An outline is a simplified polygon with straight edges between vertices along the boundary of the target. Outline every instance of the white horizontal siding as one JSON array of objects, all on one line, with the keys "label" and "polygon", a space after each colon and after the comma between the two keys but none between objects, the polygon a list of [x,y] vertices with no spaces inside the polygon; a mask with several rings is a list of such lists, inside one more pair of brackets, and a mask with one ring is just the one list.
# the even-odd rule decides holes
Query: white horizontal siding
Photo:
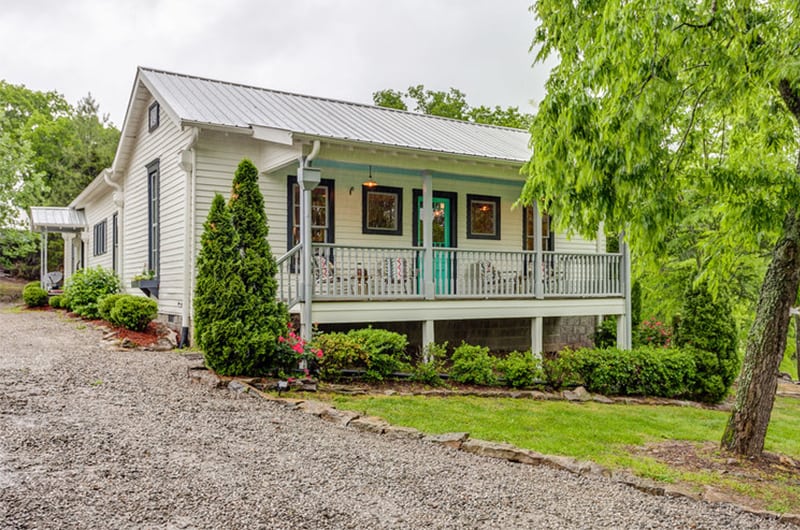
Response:
[{"label": "white horizontal siding", "polygon": [[183,224],[184,200],[183,189],[186,174],[178,167],[177,154],[189,144],[191,131],[183,131],[171,121],[162,108],[159,127],[149,133],[146,112],[137,123],[132,123],[137,139],[124,177],[125,203],[121,229],[124,247],[122,277],[123,284],[131,294],[143,294],[139,290],[130,287],[131,278],[147,269],[148,257],[148,194],[147,165],[159,159],[160,183],[160,237],[159,312],[170,314],[179,314],[181,310],[183,288],[184,254],[185,250]]},{"label": "white horizontal siding", "polygon": [[[101,195],[89,202],[85,206],[85,213],[87,221],[86,237],[86,246],[84,252],[87,267],[95,267],[99,266],[109,270],[113,268],[112,258],[113,254],[112,243],[112,232],[113,228],[112,217],[113,213],[117,211],[117,208],[113,201],[112,190],[108,187],[108,192]],[[106,252],[96,256],[94,254],[94,226],[106,220]]]}]

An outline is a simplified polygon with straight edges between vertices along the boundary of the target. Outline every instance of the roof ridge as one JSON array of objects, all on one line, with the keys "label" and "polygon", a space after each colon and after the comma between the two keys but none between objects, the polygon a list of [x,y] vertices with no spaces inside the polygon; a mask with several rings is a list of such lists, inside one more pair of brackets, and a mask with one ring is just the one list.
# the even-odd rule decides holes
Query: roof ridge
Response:
[{"label": "roof ridge", "polygon": [[149,67],[139,66],[138,70],[169,75],[213,83],[249,89],[307,99],[334,103],[370,109],[375,109],[379,111],[391,112],[425,118],[487,128],[505,130],[517,132],[528,133],[527,129],[522,129],[511,127],[490,124],[486,124],[406,110],[384,107],[376,105],[320,96],[316,96],[240,83],[194,75],[175,72]]}]

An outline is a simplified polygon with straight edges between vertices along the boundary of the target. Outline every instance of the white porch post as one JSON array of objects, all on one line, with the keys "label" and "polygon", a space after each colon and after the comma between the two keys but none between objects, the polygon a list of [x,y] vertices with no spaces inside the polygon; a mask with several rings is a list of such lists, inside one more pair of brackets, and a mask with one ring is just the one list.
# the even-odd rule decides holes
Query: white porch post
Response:
[{"label": "white porch post", "polygon": [[534,357],[541,359],[543,348],[543,317],[534,317],[531,321],[531,352]]},{"label": "white porch post", "polygon": [[321,177],[320,170],[305,167],[305,160],[298,169],[298,182],[301,192],[301,233],[302,253],[301,268],[303,287],[303,308],[301,316],[301,336],[305,341],[310,341],[312,337],[312,300],[313,294],[312,259],[312,241],[311,214],[312,190],[319,184]]},{"label": "white porch post", "polygon": [[48,290],[47,282],[46,278],[47,274],[47,258],[48,260],[47,251],[48,233],[45,227],[42,232],[40,255],[40,285],[43,289]]},{"label": "white porch post", "polygon": [[617,347],[624,350],[632,348],[632,326],[631,303],[631,272],[630,255],[628,246],[624,239],[624,232],[619,237],[619,247],[622,255],[621,266],[621,279],[624,298],[624,314],[618,316],[617,325]]},{"label": "white porch post", "polygon": [[75,236],[71,233],[63,232],[61,233],[64,244],[63,265],[63,274],[64,282],[70,276],[72,272],[71,268],[72,258],[72,238]]},{"label": "white porch post", "polygon": [[[433,320],[425,320],[422,324],[422,343],[423,351],[425,351],[425,348],[430,344],[435,342],[435,329]],[[425,362],[429,362],[431,360],[426,352],[425,357]]]},{"label": "white porch post", "polygon": [[542,242],[542,221],[537,202],[534,201],[532,205],[534,220],[534,249],[535,253],[534,272],[534,296],[538,299],[542,299],[544,295],[543,288],[543,265]]},{"label": "white porch post", "polygon": [[424,295],[426,299],[433,299],[435,291],[433,264],[433,241],[432,218],[433,202],[432,175],[428,170],[423,173],[423,203],[420,215],[423,225],[424,260],[423,271],[423,277]]}]

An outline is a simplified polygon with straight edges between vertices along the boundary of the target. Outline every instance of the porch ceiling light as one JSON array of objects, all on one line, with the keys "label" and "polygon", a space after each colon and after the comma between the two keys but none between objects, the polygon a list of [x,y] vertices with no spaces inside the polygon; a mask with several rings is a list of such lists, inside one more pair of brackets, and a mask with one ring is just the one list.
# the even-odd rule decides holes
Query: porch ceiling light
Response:
[{"label": "porch ceiling light", "polygon": [[373,188],[377,186],[378,185],[373,178],[372,173],[372,168],[370,164],[369,169],[369,175],[368,180],[362,183],[362,186],[369,188]]}]

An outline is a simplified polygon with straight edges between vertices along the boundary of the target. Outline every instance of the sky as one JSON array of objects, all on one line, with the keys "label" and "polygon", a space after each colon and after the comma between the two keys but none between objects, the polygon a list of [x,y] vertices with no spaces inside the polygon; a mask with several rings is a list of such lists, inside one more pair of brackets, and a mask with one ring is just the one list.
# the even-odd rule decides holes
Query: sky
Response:
[{"label": "sky", "polygon": [[529,50],[536,22],[528,7],[531,0],[83,0],[0,0],[0,79],[35,90],[60,92],[73,104],[90,92],[101,108],[119,128],[123,121],[137,65],[267,88],[370,104],[373,92],[388,88],[404,90],[411,85],[423,84],[427,89],[446,90],[453,86],[466,94],[469,105],[518,106],[522,112],[532,112],[543,96],[549,64],[533,65],[535,55]]}]

